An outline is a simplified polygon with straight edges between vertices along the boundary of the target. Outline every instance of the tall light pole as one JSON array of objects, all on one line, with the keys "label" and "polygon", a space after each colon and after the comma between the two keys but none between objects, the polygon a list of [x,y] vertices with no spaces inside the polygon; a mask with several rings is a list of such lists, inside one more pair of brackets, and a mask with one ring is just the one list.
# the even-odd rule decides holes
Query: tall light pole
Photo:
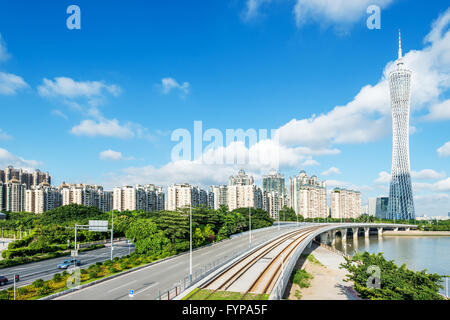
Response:
[{"label": "tall light pole", "polygon": [[251,213],[250,200],[248,197],[249,213],[249,245],[251,248]]},{"label": "tall light pole", "polygon": [[190,283],[192,283],[192,191],[191,189],[191,193],[190,210]]},{"label": "tall light pole", "polygon": [[113,235],[114,221],[113,216],[114,218],[114,211],[111,211],[112,216],[112,220],[111,235],[111,248],[110,259],[112,262],[113,258]]}]

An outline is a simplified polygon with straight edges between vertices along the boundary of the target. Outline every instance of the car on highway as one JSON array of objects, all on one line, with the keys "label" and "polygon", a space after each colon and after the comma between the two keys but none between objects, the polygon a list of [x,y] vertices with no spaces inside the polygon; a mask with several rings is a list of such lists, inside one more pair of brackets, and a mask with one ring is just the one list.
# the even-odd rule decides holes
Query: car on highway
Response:
[{"label": "car on highway", "polygon": [[0,276],[0,286],[2,285],[6,285],[8,282],[8,278],[7,278],[4,276]]},{"label": "car on highway", "polygon": [[81,265],[81,261],[77,259],[68,259],[66,260],[65,260],[61,263],[57,265],[57,268],[60,269],[66,269],[71,266],[75,265],[77,266]]}]

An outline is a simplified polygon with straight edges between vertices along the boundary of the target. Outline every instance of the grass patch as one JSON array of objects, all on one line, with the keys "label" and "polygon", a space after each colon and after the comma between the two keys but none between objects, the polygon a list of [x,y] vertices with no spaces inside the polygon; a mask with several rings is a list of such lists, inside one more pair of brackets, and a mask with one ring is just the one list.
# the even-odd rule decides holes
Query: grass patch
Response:
[{"label": "grass patch", "polygon": [[300,300],[301,298],[302,300],[302,295],[300,291],[298,290],[296,290],[294,295],[295,295],[296,298]]},{"label": "grass patch", "polygon": [[324,265],[318,260],[313,256],[315,255],[309,254],[307,256],[307,260],[312,263],[322,266]]},{"label": "grass patch", "polygon": [[310,287],[310,281],[313,279],[313,275],[302,269],[298,269],[293,276],[292,281],[294,283],[300,286],[300,288],[306,288]]},{"label": "grass patch", "polygon": [[249,293],[242,299],[244,294],[240,292],[220,291],[214,292],[212,295],[213,290],[196,288],[188,295],[181,300],[189,300],[187,299],[194,300],[268,300],[269,296],[268,294],[261,294]]}]

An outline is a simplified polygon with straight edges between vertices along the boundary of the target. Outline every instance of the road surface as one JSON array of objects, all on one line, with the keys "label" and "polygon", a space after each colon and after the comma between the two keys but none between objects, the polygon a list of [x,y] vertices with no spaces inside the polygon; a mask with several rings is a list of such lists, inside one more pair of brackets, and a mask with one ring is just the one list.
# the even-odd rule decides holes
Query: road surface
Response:
[{"label": "road surface", "polygon": [[[64,271],[56,268],[57,265],[68,258],[70,256],[61,256],[63,257],[56,258],[5,268],[0,268],[0,275],[5,276],[9,279],[9,284],[0,287],[0,291],[14,285],[13,284],[14,275],[17,274],[20,276],[20,280],[15,286],[23,286],[29,284],[38,279],[48,280],[52,278],[55,273],[60,273]],[[78,259],[82,260],[80,268],[86,268],[93,264],[110,259],[110,246],[109,243],[107,247],[79,253]],[[114,243],[113,257],[120,257],[134,251],[134,246],[128,246],[125,241],[123,241]]]},{"label": "road surface", "polygon": [[[189,254],[183,254],[147,267],[100,283],[56,298],[58,300],[140,300],[151,300],[155,299],[166,290],[172,287],[179,281],[184,281],[189,274]],[[210,246],[203,247],[193,252],[193,274],[202,267],[212,262],[226,257],[230,257],[239,252],[246,252],[249,248],[249,238],[248,233]],[[295,223],[290,227],[282,227],[279,232],[276,226],[265,230],[261,230],[252,233],[252,242],[254,246],[275,236],[291,231],[295,228]],[[134,296],[130,298],[128,293],[130,289],[134,290]],[[306,224],[300,224],[300,228],[306,227]]]}]

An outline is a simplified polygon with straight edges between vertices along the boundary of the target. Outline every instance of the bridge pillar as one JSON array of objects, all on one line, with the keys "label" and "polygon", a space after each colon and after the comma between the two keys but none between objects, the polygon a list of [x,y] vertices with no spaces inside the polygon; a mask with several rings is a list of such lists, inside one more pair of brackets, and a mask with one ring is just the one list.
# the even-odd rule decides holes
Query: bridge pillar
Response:
[{"label": "bridge pillar", "polygon": [[336,237],[336,230],[332,230],[330,231],[331,241],[331,245],[333,246],[335,245]]},{"label": "bridge pillar", "polygon": [[353,240],[354,242],[357,241],[358,237],[358,232],[359,228],[357,226],[356,228],[352,228],[353,236]]},{"label": "bridge pillar", "polygon": [[364,234],[365,238],[369,238],[369,234],[370,228],[368,227],[364,227]]},{"label": "bridge pillar", "polygon": [[410,231],[410,227],[406,227],[406,231]]},{"label": "bridge pillar", "polygon": [[326,232],[321,234],[320,235],[320,242],[324,244],[327,244],[328,242],[328,233]]},{"label": "bridge pillar", "polygon": [[394,231],[398,231],[399,229],[400,228],[396,227],[395,226]]},{"label": "bridge pillar", "polygon": [[383,227],[379,227],[377,228],[378,230],[378,237],[381,238],[382,236],[383,231]]},{"label": "bridge pillar", "polygon": [[342,242],[346,242],[347,234],[347,229],[343,229],[339,230],[341,231]]}]

